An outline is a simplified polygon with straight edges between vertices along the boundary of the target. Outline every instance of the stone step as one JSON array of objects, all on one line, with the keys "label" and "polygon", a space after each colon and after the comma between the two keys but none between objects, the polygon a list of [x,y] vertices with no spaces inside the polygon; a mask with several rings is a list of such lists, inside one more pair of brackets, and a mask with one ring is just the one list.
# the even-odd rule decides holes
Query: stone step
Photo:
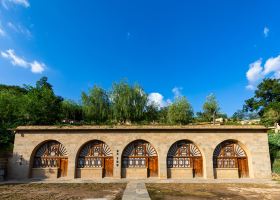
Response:
[{"label": "stone step", "polygon": [[150,198],[144,182],[136,181],[132,181],[127,184],[127,185],[123,195],[122,200],[150,200]]}]

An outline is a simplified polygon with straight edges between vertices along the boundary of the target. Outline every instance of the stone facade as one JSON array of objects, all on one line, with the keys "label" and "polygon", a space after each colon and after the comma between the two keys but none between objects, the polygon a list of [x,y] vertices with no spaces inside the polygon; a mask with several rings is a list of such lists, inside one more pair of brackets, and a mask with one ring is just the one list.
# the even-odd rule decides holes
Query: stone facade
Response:
[{"label": "stone facade", "polygon": [[[44,142],[54,140],[63,144],[68,154],[68,160],[67,179],[79,178],[83,173],[88,180],[93,175],[97,178],[102,178],[102,172],[95,170],[82,170],[77,171],[76,164],[77,155],[83,145],[92,140],[99,140],[105,142],[110,148],[113,154],[114,165],[113,166],[113,178],[120,179],[124,169],[121,168],[121,162],[122,152],[128,144],[136,140],[144,140],[150,143],[154,147],[157,152],[158,158],[158,178],[165,179],[169,177],[174,178],[192,178],[192,173],[189,168],[185,171],[173,169],[168,169],[166,161],[169,148],[176,142],[182,140],[188,140],[193,142],[199,149],[202,155],[203,161],[203,178],[208,179],[214,179],[214,172],[217,178],[238,178],[235,169],[219,169],[218,171],[213,169],[213,152],[217,145],[226,140],[234,140],[243,148],[246,153],[248,158],[249,178],[262,179],[271,179],[271,171],[267,133],[267,129],[260,126],[204,126],[160,127],[132,127],[98,127],[92,126],[66,127],[44,126],[33,126],[29,127],[17,127],[15,137],[13,156],[9,161],[9,179],[26,179],[32,177],[32,173],[37,173],[42,175],[42,171],[38,170],[32,170],[34,153]],[[147,169],[134,169],[126,168],[126,174],[127,178],[146,178],[146,173]],[[54,174],[49,171],[45,173],[45,178],[55,178]],[[172,170],[172,175],[168,174]],[[58,169],[50,169],[54,171]]]}]

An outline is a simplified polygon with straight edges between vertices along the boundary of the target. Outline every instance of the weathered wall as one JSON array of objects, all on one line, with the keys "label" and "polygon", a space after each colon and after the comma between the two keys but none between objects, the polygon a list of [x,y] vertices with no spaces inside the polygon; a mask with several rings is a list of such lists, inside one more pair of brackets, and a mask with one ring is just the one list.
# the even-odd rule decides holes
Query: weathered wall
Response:
[{"label": "weathered wall", "polygon": [[[163,179],[167,178],[167,170],[166,161],[167,153],[172,144],[177,141],[185,139],[193,142],[201,151],[203,158],[203,177],[209,179],[214,179],[212,156],[215,148],[221,142],[230,139],[237,140],[241,146],[246,152],[248,157],[249,173],[250,178],[271,178],[271,173],[269,151],[268,147],[267,134],[263,132],[254,130],[250,131],[226,130],[214,131],[216,130],[198,131],[179,131],[177,132],[165,130],[161,131],[145,130],[130,130],[120,131],[103,129],[99,131],[79,130],[72,131],[68,130],[58,131],[54,130],[34,131],[21,131],[15,135],[14,154],[13,158],[9,162],[9,177],[13,179],[22,179],[30,177],[30,168],[34,151],[39,145],[48,140],[56,140],[66,147],[68,154],[68,170],[67,177],[72,180],[75,176],[75,169],[76,157],[79,150],[84,144],[92,140],[100,140],[106,143],[112,149],[114,160],[114,165],[113,178],[121,178],[121,154],[125,147],[132,141],[140,139],[145,140],[151,143],[158,153],[159,167],[159,177]],[[22,154],[22,162],[19,161]]]}]

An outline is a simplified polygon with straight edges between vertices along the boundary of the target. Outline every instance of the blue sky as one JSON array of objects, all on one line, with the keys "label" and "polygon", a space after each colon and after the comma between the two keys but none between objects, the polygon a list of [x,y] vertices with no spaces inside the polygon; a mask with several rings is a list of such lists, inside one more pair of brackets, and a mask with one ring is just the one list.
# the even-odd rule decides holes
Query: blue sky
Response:
[{"label": "blue sky", "polygon": [[111,87],[112,82],[127,78],[130,83],[137,82],[142,86],[152,99],[164,105],[170,101],[177,95],[185,95],[193,106],[196,112],[200,110],[207,94],[214,93],[219,101],[222,111],[230,115],[242,107],[244,100],[252,96],[255,87],[264,77],[280,77],[280,1],[242,0],[225,0],[162,1],[131,1],[84,0],[80,1],[52,0],[0,0],[0,83],[16,85],[33,84],[42,76],[48,77],[58,95],[78,101],[82,91],[86,91],[95,84],[107,89]]}]

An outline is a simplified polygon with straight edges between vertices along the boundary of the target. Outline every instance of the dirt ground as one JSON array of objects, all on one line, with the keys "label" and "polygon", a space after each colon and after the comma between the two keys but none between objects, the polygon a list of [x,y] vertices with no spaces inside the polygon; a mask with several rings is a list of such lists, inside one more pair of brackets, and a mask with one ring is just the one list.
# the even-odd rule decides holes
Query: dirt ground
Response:
[{"label": "dirt ground", "polygon": [[222,184],[218,183],[212,184],[188,184],[174,183],[170,184],[160,183],[158,184],[146,184],[149,194],[152,200],[181,200],[185,199],[192,200],[205,200],[203,199],[212,200],[259,200],[280,200],[280,184],[271,185],[259,184]]},{"label": "dirt ground", "polygon": [[64,200],[68,200],[92,198],[105,198],[113,200],[120,200],[122,196],[124,190],[127,184],[117,183],[106,183],[102,184],[88,183],[62,183],[58,184],[50,183],[33,183],[31,184],[10,184],[0,185],[0,199],[7,200]]}]

